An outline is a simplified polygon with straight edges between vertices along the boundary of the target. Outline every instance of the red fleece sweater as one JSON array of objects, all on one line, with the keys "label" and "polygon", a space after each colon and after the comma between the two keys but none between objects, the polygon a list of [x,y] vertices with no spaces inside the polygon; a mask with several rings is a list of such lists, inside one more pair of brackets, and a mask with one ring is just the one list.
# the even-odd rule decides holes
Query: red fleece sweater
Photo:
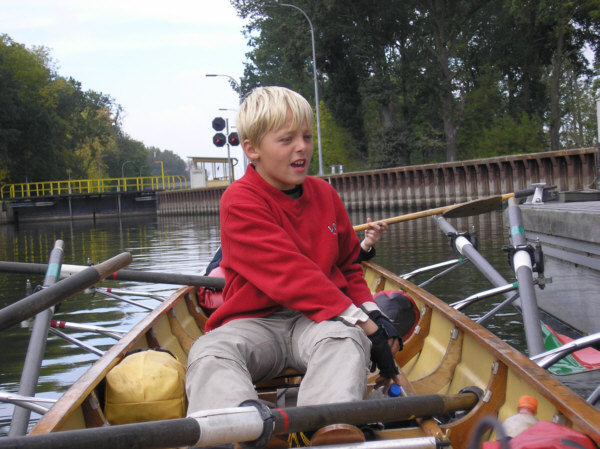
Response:
[{"label": "red fleece sweater", "polygon": [[337,316],[353,303],[358,306],[367,301],[372,301],[372,296],[363,278],[361,265],[354,263],[358,255],[360,243],[338,194],[325,180],[309,177],[305,180],[301,197],[295,200],[262,179],[253,167],[249,166],[244,177],[231,185],[223,194],[220,205],[221,237],[223,256],[221,265],[225,273],[224,303],[210,317],[206,324],[206,330],[211,330],[233,319],[266,316],[284,307],[300,311],[309,318],[318,322]]}]

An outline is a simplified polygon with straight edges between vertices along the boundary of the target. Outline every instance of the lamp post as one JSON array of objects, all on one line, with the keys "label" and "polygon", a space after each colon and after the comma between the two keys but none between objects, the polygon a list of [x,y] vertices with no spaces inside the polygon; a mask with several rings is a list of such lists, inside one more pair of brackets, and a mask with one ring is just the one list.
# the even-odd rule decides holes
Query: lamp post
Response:
[{"label": "lamp post", "polygon": [[314,31],[312,23],[307,14],[300,8],[292,4],[269,2],[265,2],[265,6],[277,6],[294,8],[304,15],[309,24],[311,36],[313,65],[313,74],[315,95],[316,111],[317,133],[318,153],[319,171],[319,175],[323,175],[323,170],[322,151],[321,142],[320,123],[319,104],[318,87],[317,78]]},{"label": "lamp post", "polygon": [[[232,183],[234,179],[234,174],[232,161],[230,152],[229,133],[229,118],[225,118],[226,124],[226,138],[227,144],[226,142],[227,148],[228,168],[230,183]],[[219,111],[232,111],[236,112],[238,110],[226,108],[219,108]],[[245,153],[244,156],[245,158]]]},{"label": "lamp post", "polygon": [[124,175],[124,166],[128,163],[135,163],[134,161],[129,160],[125,161],[122,165],[122,178],[126,177]]},{"label": "lamp post", "polygon": [[600,98],[596,98],[596,117],[598,129],[598,142],[596,142],[596,189],[600,189]]},{"label": "lamp post", "polygon": [[238,95],[238,99],[240,104],[241,104],[241,87],[239,82],[233,77],[229,75],[223,74],[207,74],[204,76],[209,77],[225,77],[229,79],[231,83]]}]

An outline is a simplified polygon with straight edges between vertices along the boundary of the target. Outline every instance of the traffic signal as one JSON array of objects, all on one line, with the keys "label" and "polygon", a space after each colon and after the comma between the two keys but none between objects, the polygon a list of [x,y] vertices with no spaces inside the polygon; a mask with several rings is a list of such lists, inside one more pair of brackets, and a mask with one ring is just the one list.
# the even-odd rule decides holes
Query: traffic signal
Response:
[{"label": "traffic signal", "polygon": [[226,124],[225,120],[221,117],[215,117],[212,122],[212,126],[215,131],[221,131],[225,128]]},{"label": "traffic signal", "polygon": [[238,146],[240,142],[239,143],[239,138],[237,132],[233,132],[228,135],[228,141],[231,146]]},{"label": "traffic signal", "polygon": [[216,133],[213,138],[213,142],[215,146],[219,147],[223,147],[226,143],[226,136],[222,133]]}]

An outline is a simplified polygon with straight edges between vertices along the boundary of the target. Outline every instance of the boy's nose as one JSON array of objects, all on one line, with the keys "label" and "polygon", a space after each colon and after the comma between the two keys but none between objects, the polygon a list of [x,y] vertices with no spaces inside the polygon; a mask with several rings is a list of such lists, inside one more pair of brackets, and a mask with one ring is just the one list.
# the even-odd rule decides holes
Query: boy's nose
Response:
[{"label": "boy's nose", "polygon": [[312,147],[312,143],[310,144],[302,137],[300,137],[297,142],[296,149],[297,152],[303,151],[307,151],[309,147]]}]

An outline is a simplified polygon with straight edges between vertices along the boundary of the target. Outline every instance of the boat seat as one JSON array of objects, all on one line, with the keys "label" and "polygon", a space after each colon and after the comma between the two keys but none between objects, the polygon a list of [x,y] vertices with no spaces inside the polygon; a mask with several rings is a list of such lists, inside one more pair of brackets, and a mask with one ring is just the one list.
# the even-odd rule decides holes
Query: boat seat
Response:
[{"label": "boat seat", "polygon": [[263,382],[257,383],[255,386],[259,399],[270,406],[281,407],[295,405],[297,391],[304,373],[291,369],[287,369],[274,378]]},{"label": "boat seat", "polygon": [[299,387],[301,379],[304,374],[300,372],[293,369],[288,368],[281,373],[277,376],[270,380],[258,383],[256,386],[257,391],[274,389],[275,388],[282,388]]}]

